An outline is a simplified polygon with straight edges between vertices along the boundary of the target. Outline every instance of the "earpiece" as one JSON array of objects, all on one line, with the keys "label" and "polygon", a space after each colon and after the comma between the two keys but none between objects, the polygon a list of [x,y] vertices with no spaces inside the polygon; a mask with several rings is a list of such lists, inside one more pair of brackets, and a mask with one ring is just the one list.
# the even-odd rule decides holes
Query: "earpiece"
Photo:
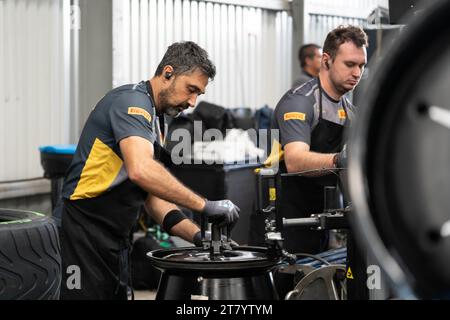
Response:
[{"label": "earpiece", "polygon": [[325,65],[328,71],[330,69],[328,61],[325,61]]},{"label": "earpiece", "polygon": [[166,74],[165,72],[165,78],[168,80],[171,78],[172,74],[171,72],[167,72]]}]

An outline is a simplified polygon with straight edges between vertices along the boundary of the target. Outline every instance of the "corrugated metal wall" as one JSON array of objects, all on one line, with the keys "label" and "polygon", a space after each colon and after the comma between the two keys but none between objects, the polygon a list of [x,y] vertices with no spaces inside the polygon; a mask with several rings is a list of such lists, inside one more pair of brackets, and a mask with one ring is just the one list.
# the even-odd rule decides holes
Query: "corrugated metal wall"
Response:
[{"label": "corrugated metal wall", "polygon": [[51,199],[50,195],[30,195],[32,196],[21,197],[9,199],[0,199],[0,208],[10,208],[24,210],[29,210],[37,212],[44,214],[50,215],[52,211],[51,204]]},{"label": "corrugated metal wall", "polygon": [[388,0],[305,0],[305,28],[304,35],[305,43],[316,43],[322,46],[328,32],[339,25],[351,24],[363,27],[367,24],[366,20],[370,13],[378,6],[388,8]]},{"label": "corrugated metal wall", "polygon": [[305,38],[305,43],[316,43],[322,46],[327,35],[329,31],[340,25],[357,25],[363,27],[367,24],[366,19],[354,17],[347,17],[310,13],[308,21],[308,28],[309,32]]},{"label": "corrugated metal wall", "polygon": [[265,104],[274,107],[282,95],[290,86],[291,73],[292,29],[292,20],[286,12],[199,1],[179,0],[114,0],[113,19],[113,86],[140,81],[151,77],[168,46],[175,41],[186,40],[194,41],[207,50],[211,58],[215,63],[218,71],[216,78],[208,87],[207,92],[202,99],[227,107],[246,106],[257,109]]},{"label": "corrugated metal wall", "polygon": [[69,59],[67,42],[69,38],[69,0],[0,0],[0,157],[0,182],[38,177],[42,177],[38,147],[44,144],[67,143],[68,139],[68,67]]}]

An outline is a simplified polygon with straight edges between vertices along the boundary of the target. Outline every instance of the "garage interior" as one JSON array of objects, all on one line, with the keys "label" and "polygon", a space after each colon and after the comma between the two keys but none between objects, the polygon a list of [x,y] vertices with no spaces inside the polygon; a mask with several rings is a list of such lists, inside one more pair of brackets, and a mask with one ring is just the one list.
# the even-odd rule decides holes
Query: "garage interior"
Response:
[{"label": "garage interior", "polygon": [[[118,87],[151,79],[169,45],[190,40],[205,49],[218,71],[203,95],[199,96],[194,107],[173,118],[167,117],[162,148],[155,147],[155,158],[183,185],[210,201],[231,200],[240,210],[236,225],[222,227],[207,219],[204,214],[179,206],[182,213],[201,228],[202,246],[197,246],[167,231],[141,206],[131,230],[127,293],[128,300],[385,300],[448,299],[450,295],[449,241],[450,121],[450,53],[449,34],[450,1],[335,0],[0,0],[0,149],[3,155],[0,165],[0,300],[59,300],[62,285],[77,290],[77,266],[62,267],[60,231],[52,212],[63,202],[63,186],[88,117],[105,94]],[[300,74],[299,48],[306,44],[317,44],[321,51],[328,33],[340,25],[358,26],[368,35],[367,64],[358,85],[344,95],[356,108],[356,118],[343,134],[348,161],[347,167],[317,168],[317,175],[330,175],[334,182],[321,188],[323,204],[317,211],[300,214],[286,204],[289,187],[303,179],[316,179],[309,171],[285,172],[279,169],[278,146],[272,142],[281,134],[273,128],[276,106]],[[189,139],[181,141],[180,130],[189,133]],[[311,247],[320,238],[320,247]]]}]

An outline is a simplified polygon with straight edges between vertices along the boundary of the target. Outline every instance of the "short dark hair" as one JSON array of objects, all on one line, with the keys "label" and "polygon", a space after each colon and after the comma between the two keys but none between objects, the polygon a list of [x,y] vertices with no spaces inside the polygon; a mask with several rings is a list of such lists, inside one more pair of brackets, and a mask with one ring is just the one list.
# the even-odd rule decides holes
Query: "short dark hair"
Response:
[{"label": "short dark hair", "polygon": [[340,46],[341,45],[346,42],[351,42],[357,47],[368,47],[368,38],[366,33],[359,27],[350,25],[346,26],[341,25],[329,32],[324,43],[323,52],[328,54],[332,59],[334,59]]},{"label": "short dark hair", "polygon": [[310,43],[311,44],[306,44],[300,47],[298,54],[298,58],[300,62],[300,66],[303,68],[306,64],[306,58],[310,58],[312,59],[315,55],[315,53],[316,49],[320,49],[321,48],[320,46],[316,44]]},{"label": "short dark hair", "polygon": [[214,79],[216,73],[216,69],[213,63],[209,60],[207,52],[194,42],[188,41],[184,41],[182,42],[176,42],[169,46],[163,58],[155,71],[155,76],[161,75],[164,67],[168,65],[172,66],[176,75],[193,72],[197,68],[199,69],[212,80]]}]

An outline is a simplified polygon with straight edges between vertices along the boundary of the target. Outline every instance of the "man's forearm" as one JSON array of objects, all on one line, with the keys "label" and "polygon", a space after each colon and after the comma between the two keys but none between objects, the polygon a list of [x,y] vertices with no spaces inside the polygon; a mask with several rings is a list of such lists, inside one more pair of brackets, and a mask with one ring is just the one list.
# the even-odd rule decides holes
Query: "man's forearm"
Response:
[{"label": "man's forearm", "polygon": [[[163,225],[163,222],[166,216],[170,211],[179,209],[175,205],[160,198],[150,194],[147,198],[145,204],[146,210],[158,224]],[[183,219],[168,230],[164,230],[187,241],[192,242],[194,236],[200,229],[195,223],[188,219]]]},{"label": "man's forearm", "polygon": [[131,136],[120,140],[119,143],[129,179],[138,185],[147,192],[167,201],[190,209],[196,211],[203,211],[205,204],[205,200],[186,187],[168,172],[160,163],[153,159],[153,145],[147,140],[141,137],[135,136]]},{"label": "man's forearm", "polygon": [[145,165],[148,169],[135,181],[140,187],[152,194],[160,198],[195,211],[202,211],[205,205],[205,200],[201,197],[186,187],[180,182],[164,167],[158,162],[152,159],[147,159]]},{"label": "man's forearm", "polygon": [[185,219],[180,222],[173,227],[172,226],[171,232],[172,234],[181,238],[187,241],[192,242],[195,234],[200,231],[200,228],[190,220],[189,219]]},{"label": "man's forearm", "polygon": [[[287,159],[286,163],[288,172],[290,173],[295,172],[300,172],[321,169],[330,169],[335,167],[333,160],[335,154],[327,154],[308,151],[304,151],[295,154]],[[317,176],[327,174],[320,171],[320,173],[312,171],[309,175],[312,176]]]}]

